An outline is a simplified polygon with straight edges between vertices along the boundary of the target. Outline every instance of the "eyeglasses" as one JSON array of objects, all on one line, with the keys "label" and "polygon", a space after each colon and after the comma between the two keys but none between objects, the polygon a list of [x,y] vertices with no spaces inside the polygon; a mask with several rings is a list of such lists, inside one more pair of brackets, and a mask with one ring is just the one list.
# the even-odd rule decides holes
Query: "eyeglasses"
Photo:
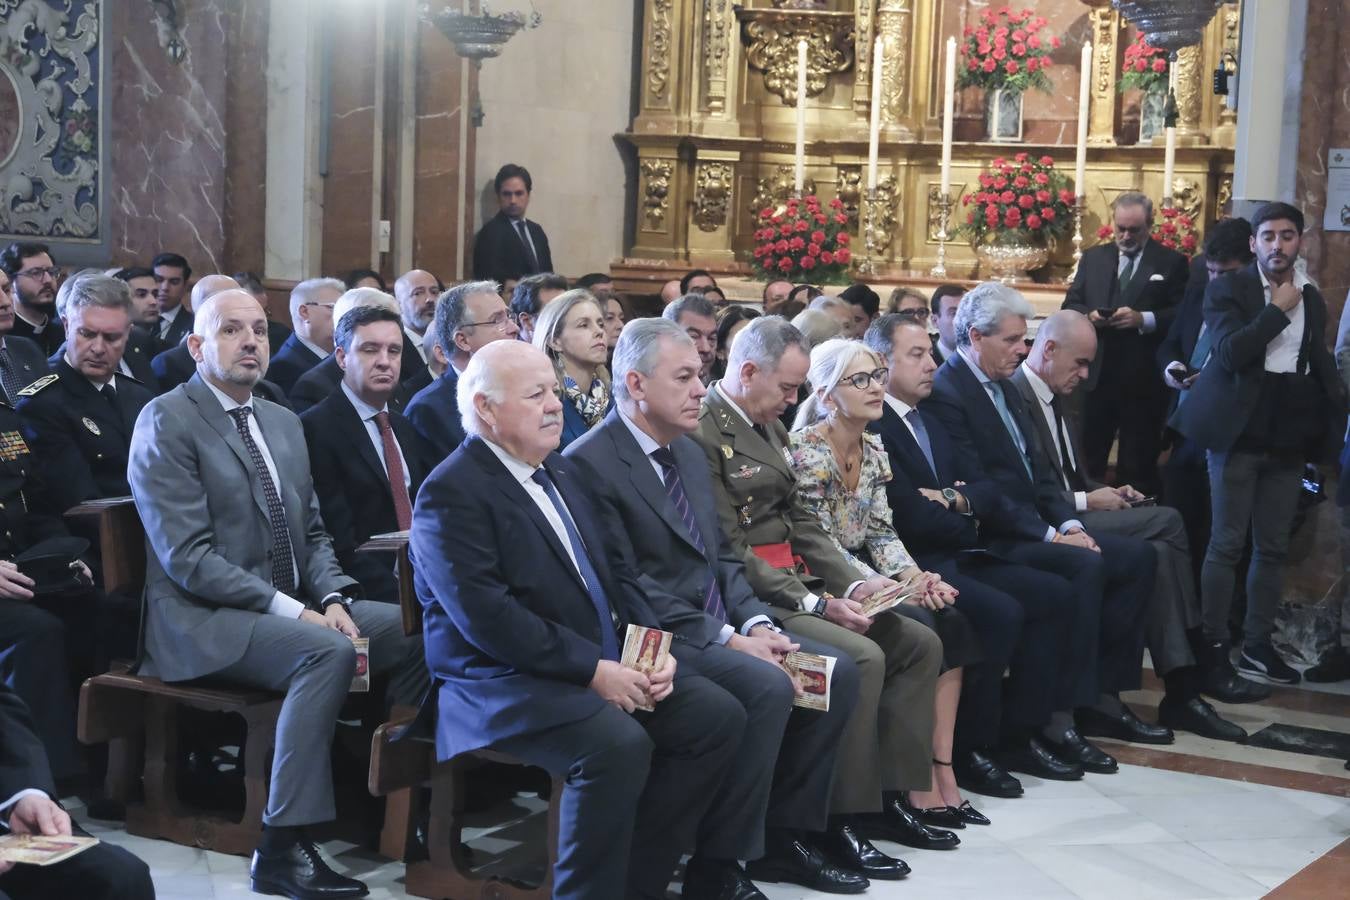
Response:
[{"label": "eyeglasses", "polygon": [[326,303],[314,301],[309,301],[302,305],[311,306],[317,306],[326,308],[330,310],[334,309],[336,305],[336,301]]},{"label": "eyeglasses", "polygon": [[913,308],[898,310],[898,314],[905,317],[920,321],[926,321],[930,316],[930,310],[926,307]]},{"label": "eyeglasses", "polygon": [[54,266],[52,267],[35,267],[20,271],[16,274],[31,278],[35,280],[40,280],[45,277],[49,277],[55,279],[59,277],[61,273],[61,269]]},{"label": "eyeglasses", "polygon": [[866,390],[874,380],[879,386],[885,387],[889,376],[889,368],[882,367],[869,372],[860,372],[846,377],[841,380],[850,384],[857,390]]},{"label": "eyeglasses", "polygon": [[490,326],[495,330],[501,332],[505,332],[509,318],[507,313],[502,312],[492,316],[489,320],[478,322],[465,322],[460,324],[460,328],[482,326]]}]

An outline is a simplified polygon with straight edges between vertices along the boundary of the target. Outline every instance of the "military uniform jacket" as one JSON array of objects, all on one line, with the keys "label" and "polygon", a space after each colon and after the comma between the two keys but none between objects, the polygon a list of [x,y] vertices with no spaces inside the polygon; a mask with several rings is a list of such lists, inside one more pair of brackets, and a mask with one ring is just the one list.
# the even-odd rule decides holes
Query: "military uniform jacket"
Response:
[{"label": "military uniform jacket", "polygon": [[86,377],[61,358],[52,373],[21,390],[18,406],[24,437],[38,457],[50,500],[58,513],[87,500],[131,495],[127,475],[128,454],[134,423],[142,408],[153,398],[151,391],[134,379],[119,373],[114,376],[115,402],[104,396]]},{"label": "military uniform jacket", "polygon": [[48,498],[44,483],[35,464],[35,454],[23,435],[19,415],[0,398],[0,558],[11,559],[28,547],[48,538],[69,535],[64,522]]},{"label": "military uniform jacket", "polygon": [[[766,426],[768,441],[757,433],[742,414],[723,397],[714,382],[703,402],[699,429],[692,435],[704,450],[711,468],[721,528],[745,562],[746,575],[755,594],[768,603],[795,610],[808,593],[827,591],[842,597],[849,586],[859,580],[859,573],[837,550],[815,516],[803,507],[797,495],[797,480],[790,466],[786,450],[787,431],[778,420]],[[753,546],[789,543],[794,556],[800,557],[809,573],[775,568],[752,551]]]}]

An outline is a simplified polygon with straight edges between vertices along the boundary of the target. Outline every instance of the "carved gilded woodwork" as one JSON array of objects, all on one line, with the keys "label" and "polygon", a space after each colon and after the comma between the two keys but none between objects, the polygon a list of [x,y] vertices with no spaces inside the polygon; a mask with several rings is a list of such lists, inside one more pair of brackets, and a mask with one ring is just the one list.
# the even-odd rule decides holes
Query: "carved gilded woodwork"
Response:
[{"label": "carved gilded woodwork", "polygon": [[703,31],[705,88],[705,101],[709,112],[715,114],[724,111],[727,89],[727,69],[730,52],[729,40],[731,5],[730,0],[703,0]]},{"label": "carved gilded woodwork", "polygon": [[664,232],[667,230],[666,223],[674,164],[670,160],[651,159],[641,162],[643,199],[644,231]]},{"label": "carved gilded woodwork", "polygon": [[863,193],[862,184],[862,165],[850,165],[848,166],[839,166],[837,170],[836,195],[844,206],[844,211],[851,221],[847,227],[852,229],[857,227],[859,220],[859,211]]},{"label": "carved gilded woodwork", "polygon": [[807,43],[807,97],[813,97],[825,92],[830,75],[847,71],[853,66],[855,52],[852,14],[828,11],[751,9],[741,8],[736,13],[743,21],[747,47],[745,57],[751,67],[763,73],[765,89],[782,99],[784,105],[795,105],[797,85],[797,43],[804,39]]},{"label": "carved gilded woodwork", "polygon": [[1116,87],[1118,40],[1121,26],[1118,14],[1108,7],[1095,7],[1089,13],[1091,41],[1093,45],[1088,144],[1098,146],[1116,146],[1115,127],[1117,96]]},{"label": "carved gilded woodwork", "polygon": [[854,88],[852,100],[855,113],[860,118],[867,119],[870,115],[871,82],[874,75],[873,68],[872,51],[875,38],[874,32],[873,11],[874,0],[857,0],[854,13],[854,25],[857,38],[855,47],[856,59]]},{"label": "carved gilded woodwork", "polygon": [[[927,194],[925,241],[930,244],[939,244],[938,236],[942,226],[942,212],[940,188],[940,182],[930,182]],[[964,185],[953,184],[951,199],[952,203],[947,225],[947,240],[950,244],[954,239],[954,231],[964,220],[957,217],[964,214],[961,198],[964,192]]]},{"label": "carved gilded woodwork", "polygon": [[[897,201],[898,197],[897,184],[894,176],[879,177],[874,199],[863,198],[862,216],[870,217],[873,237],[872,252],[884,255],[894,239],[898,221]],[[868,218],[863,218],[859,224],[860,237],[865,237],[865,230],[868,224]]]},{"label": "carved gilded woodwork", "polygon": [[1203,207],[1203,196],[1201,185],[1198,181],[1175,175],[1171,188],[1172,206],[1198,224],[1202,221],[1200,217]]},{"label": "carved gilded woodwork", "polygon": [[700,162],[696,171],[693,219],[697,227],[703,232],[714,232],[726,224],[733,190],[734,168],[731,164],[723,162]]},{"label": "carved gilded woodwork", "polygon": [[649,105],[670,109],[669,82],[672,46],[672,12],[673,0],[650,0],[646,48],[647,68],[646,88]]},{"label": "carved gilded woodwork", "polygon": [[1195,145],[1203,142],[1206,136],[1203,132],[1201,120],[1205,74],[1202,70],[1202,49],[1199,45],[1182,48],[1178,53],[1174,91],[1177,103],[1178,115],[1176,130],[1177,142],[1182,145]]},{"label": "carved gilded woodwork", "polygon": [[[779,165],[773,175],[768,178],[762,178],[757,181],[756,192],[752,198],[749,207],[752,218],[758,216],[761,211],[767,208],[778,208],[784,206],[793,193],[794,181],[794,167],[790,165]],[[816,194],[816,184],[809,176],[804,179],[803,192],[807,195]]]},{"label": "carved gilded woodwork", "polygon": [[883,38],[884,58],[881,69],[882,87],[881,121],[887,125],[897,124],[904,118],[907,111],[908,91],[907,69],[909,64],[910,24],[911,12],[908,0],[880,0],[877,13],[877,33]]},{"label": "carved gilded woodwork", "polygon": [[1214,205],[1214,220],[1220,218],[1226,205],[1232,202],[1233,188],[1233,175],[1224,175],[1219,179],[1216,191]]}]

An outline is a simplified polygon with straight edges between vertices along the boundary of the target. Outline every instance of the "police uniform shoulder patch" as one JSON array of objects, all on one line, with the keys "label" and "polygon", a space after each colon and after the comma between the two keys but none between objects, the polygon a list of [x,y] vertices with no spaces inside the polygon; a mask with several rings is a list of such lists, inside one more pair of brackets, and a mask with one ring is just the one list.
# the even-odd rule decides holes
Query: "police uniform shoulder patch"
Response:
[{"label": "police uniform shoulder patch", "polygon": [[59,374],[53,373],[44,376],[18,391],[17,395],[21,397],[27,397],[35,395],[45,388],[59,380]]}]

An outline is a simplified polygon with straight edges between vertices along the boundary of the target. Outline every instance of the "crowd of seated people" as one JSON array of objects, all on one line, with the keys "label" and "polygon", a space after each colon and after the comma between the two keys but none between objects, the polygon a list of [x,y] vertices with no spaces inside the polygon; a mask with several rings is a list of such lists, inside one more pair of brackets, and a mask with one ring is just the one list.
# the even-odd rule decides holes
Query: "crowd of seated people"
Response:
[{"label": "crowd of seated people", "polygon": [[[1129,194],[1116,204],[1118,242],[1090,251],[1065,304],[1026,339],[1031,304],[998,282],[881,296],[861,282],[832,297],[781,281],[763,287],[763,310],[728,302],[711,273],[697,269],[662,289],[663,315],[638,317],[602,272],[572,281],[549,270],[545,232],[523,216],[530,176],[506,167],[496,250],[474,260],[497,274],[447,286],[418,268],[392,281],[366,269],[289,288],[289,329],[270,319],[268,290],[252,272],[193,274],[183,256],[163,252],[144,266],[63,274],[47,246],[16,243],[0,254],[0,353],[3,550],[0,571],[0,705],[40,739],[46,761],[0,810],[9,828],[72,827],[43,804],[87,772],[73,735],[78,681],[141,649],[138,671],[172,682],[205,678],[283,693],[262,836],[249,866],[253,890],[299,897],[362,897],[366,887],[325,862],[315,835],[336,813],[329,753],[362,636],[387,706],[425,704],[440,759],[485,748],[505,752],[564,779],[553,895],[566,898],[661,897],[685,854],[684,896],[755,898],[766,881],[849,895],[924,868],[872,842],[952,852],[965,828],[996,827],[970,796],[1018,797],[1035,789],[1017,776],[1070,781],[1119,769],[1100,739],[1167,745],[1178,729],[1229,742],[1247,735],[1206,701],[1253,702],[1297,677],[1269,641],[1302,464],[1332,460],[1344,430],[1345,392],[1325,343],[1326,302],[1294,267],[1303,222],[1297,209],[1280,203],[1215,228],[1189,286],[1137,234],[1152,208]],[[102,593],[97,548],[73,535],[61,514],[83,501],[131,495],[148,535],[144,601]],[[1159,480],[1140,455],[1154,436],[1121,437],[1121,467],[1102,468],[1093,404],[1124,402],[1118,366],[1145,366],[1165,387],[1125,399],[1163,408],[1107,422],[1119,433],[1148,426],[1174,448]],[[383,532],[407,532],[423,634],[403,635],[393,554],[357,550]],[[673,632],[670,659],[646,673],[619,663],[628,624]],[[1254,542],[1241,654],[1234,670],[1228,621],[1244,534]],[[834,658],[827,709],[803,708],[796,652]],[[1140,686],[1145,647],[1166,688],[1156,722],[1142,720],[1120,697]],[[146,896],[143,874],[121,855],[88,858],[133,887],[107,896]],[[24,561],[36,549],[67,554],[64,580]],[[0,892],[36,897],[15,872],[0,869]]]}]

